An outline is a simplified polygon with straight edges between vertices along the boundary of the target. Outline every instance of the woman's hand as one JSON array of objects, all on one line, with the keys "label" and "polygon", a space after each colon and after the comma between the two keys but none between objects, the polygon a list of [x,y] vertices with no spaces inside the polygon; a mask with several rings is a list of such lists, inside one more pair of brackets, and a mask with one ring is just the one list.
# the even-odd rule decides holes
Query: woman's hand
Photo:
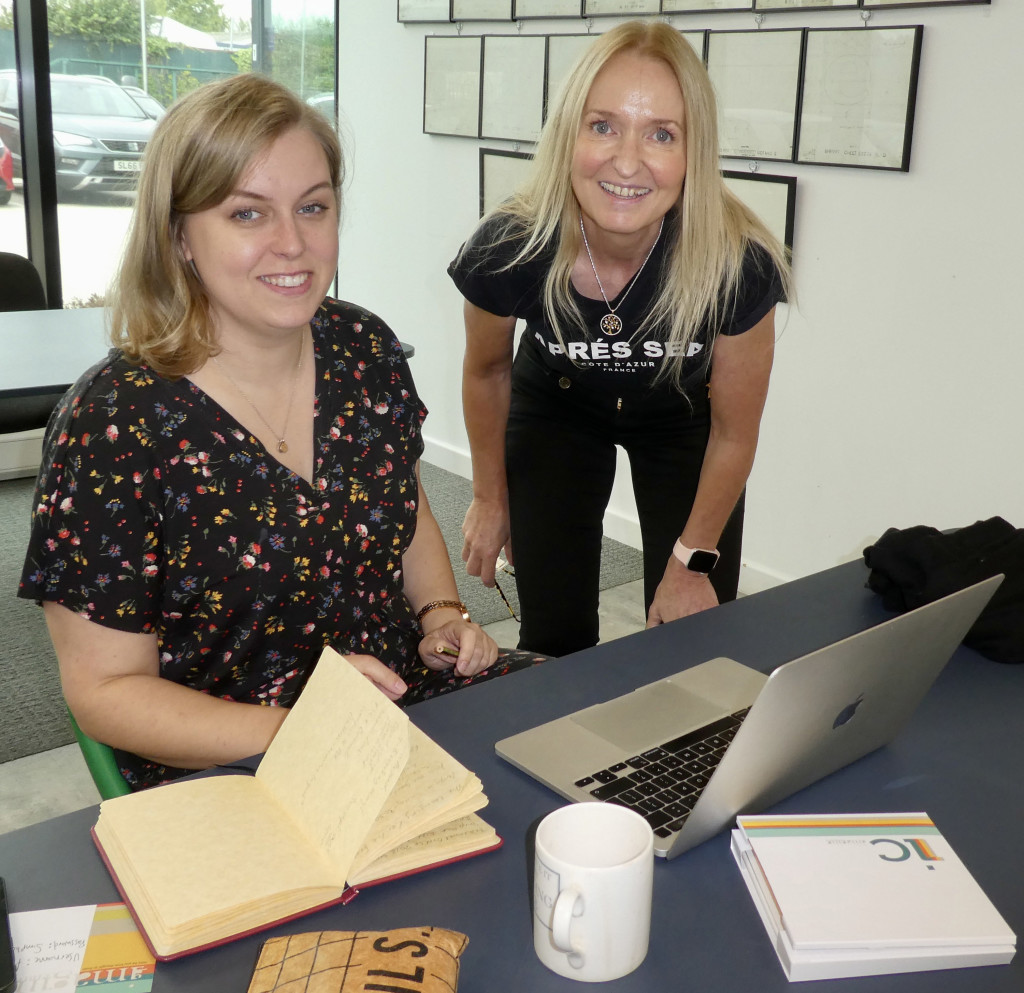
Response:
[{"label": "woman's hand", "polygon": [[650,628],[718,605],[718,599],[708,576],[690,571],[674,555],[669,557],[664,575],[657,589],[650,609],[646,626]]},{"label": "woman's hand", "polygon": [[473,498],[462,526],[464,541],[462,556],[468,575],[479,576],[486,587],[493,587],[495,582],[495,564],[503,549],[509,563],[513,564],[510,541],[509,515],[507,501],[488,500]]},{"label": "woman's hand", "polygon": [[396,701],[405,693],[407,686],[403,680],[392,670],[373,656],[349,654],[343,657],[368,679],[392,701]]},{"label": "woman's hand", "polygon": [[[474,675],[490,667],[497,660],[498,646],[490,636],[485,633],[479,625],[460,619],[450,620],[425,634],[419,645],[419,657],[428,668],[438,670],[453,667],[456,674],[466,677]],[[440,647],[457,652],[457,658],[438,651]]]}]

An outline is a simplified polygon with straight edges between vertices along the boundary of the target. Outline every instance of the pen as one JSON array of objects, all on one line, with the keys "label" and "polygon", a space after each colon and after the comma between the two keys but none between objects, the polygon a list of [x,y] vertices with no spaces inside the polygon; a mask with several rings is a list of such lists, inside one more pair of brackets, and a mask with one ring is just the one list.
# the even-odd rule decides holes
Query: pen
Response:
[{"label": "pen", "polygon": [[455,658],[458,658],[459,652],[448,647],[442,644],[438,644],[435,650],[435,653]]}]

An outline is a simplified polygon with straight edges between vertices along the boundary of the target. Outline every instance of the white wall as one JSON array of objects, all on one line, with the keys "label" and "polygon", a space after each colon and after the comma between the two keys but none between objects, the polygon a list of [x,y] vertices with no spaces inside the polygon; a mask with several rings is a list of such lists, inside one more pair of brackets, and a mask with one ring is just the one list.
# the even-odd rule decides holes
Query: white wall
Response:
[{"label": "white wall", "polygon": [[[1024,5],[1017,0],[996,0],[990,5],[873,11],[871,25],[925,24],[910,174],[762,163],[761,171],[798,176],[795,251],[799,304],[784,320],[757,461],[748,488],[744,588],[795,578],[859,556],[862,548],[887,528],[926,524],[946,529],[997,514],[1024,528],[1024,389],[1024,334],[1016,326],[1024,203],[1018,166],[1024,159],[1024,131],[1019,120],[1024,74],[1018,41],[1024,36]],[[460,403],[461,300],[444,269],[477,220],[478,147],[513,147],[509,144],[422,135],[423,35],[455,33],[455,25],[398,25],[393,2],[339,0],[341,106],[348,120],[351,173],[342,238],[340,294],[378,312],[417,352],[412,369],[431,414],[426,426],[429,460],[469,476],[469,461]],[[765,26],[859,27],[857,11],[770,13]],[[617,485],[606,527],[614,537],[634,541],[637,533],[628,485]],[[679,29],[739,29],[754,26],[750,14],[673,15]],[[582,21],[525,22],[526,33],[579,32]],[[467,24],[463,33],[512,33],[514,24]],[[595,19],[594,31],[606,30],[615,20]]]}]

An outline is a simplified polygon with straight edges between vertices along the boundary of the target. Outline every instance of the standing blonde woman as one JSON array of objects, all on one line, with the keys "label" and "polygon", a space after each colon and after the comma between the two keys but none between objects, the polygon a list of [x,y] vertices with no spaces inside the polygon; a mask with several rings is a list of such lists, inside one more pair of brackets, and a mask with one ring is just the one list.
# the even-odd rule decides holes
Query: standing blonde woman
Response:
[{"label": "standing blonde woman", "polygon": [[283,86],[254,74],[203,86],[174,105],[162,119],[148,148],[112,315],[115,348],[72,386],[48,429],[20,595],[42,602],[68,705],[86,734],[114,747],[123,777],[136,789],[264,751],[301,691],[324,646],[331,645],[391,699],[410,703],[536,660],[497,659],[498,649],[461,605],[443,539],[418,479],[423,408],[397,338],[381,320],[362,307],[325,297],[337,268],[342,155],[335,132],[324,118]]},{"label": "standing blonde woman", "polygon": [[[465,299],[466,346],[463,397],[473,462],[474,497],[463,526],[467,569],[489,585],[503,548],[515,567],[522,609],[521,645],[556,656],[595,644],[602,521],[613,483],[616,444],[629,458],[642,535],[648,626],[663,623],[735,597],[738,583],[744,487],[753,461],[773,358],[775,305],[787,295],[789,276],[785,251],[757,218],[727,190],[720,175],[715,99],[703,64],[677,30],[661,22],[634,21],[618,26],[596,40],[574,68],[545,126],[529,178],[518,193],[484,219],[448,270]],[[527,323],[513,362],[513,337],[518,318]]]}]

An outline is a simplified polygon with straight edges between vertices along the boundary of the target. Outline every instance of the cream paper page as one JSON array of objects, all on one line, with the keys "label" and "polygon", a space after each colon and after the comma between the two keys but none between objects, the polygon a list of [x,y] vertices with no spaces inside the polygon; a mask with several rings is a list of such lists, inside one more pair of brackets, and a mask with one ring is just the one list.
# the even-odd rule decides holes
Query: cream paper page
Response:
[{"label": "cream paper page", "polygon": [[[243,776],[224,776],[181,782],[102,802],[96,835],[108,854],[129,899],[154,937],[184,927],[197,918],[228,918],[240,924],[246,905],[259,907],[280,892],[294,893],[325,887],[340,895],[345,879],[312,846],[296,844],[294,823],[255,779]],[[300,898],[299,905],[310,903]]]},{"label": "cream paper page", "polygon": [[498,844],[500,839],[494,829],[475,814],[470,814],[414,838],[395,848],[361,869],[353,869],[349,882],[353,885],[368,883],[396,874],[487,849]]},{"label": "cream paper page", "polygon": [[487,801],[477,777],[414,725],[409,725],[410,756],[405,768],[353,862],[353,872],[357,872],[392,847],[458,816],[465,815],[486,805]]},{"label": "cream paper page", "polygon": [[339,870],[347,876],[355,856],[383,807],[410,755],[409,722],[405,714],[364,676],[332,649],[326,647],[302,694],[275,737],[259,767],[257,778]]}]

